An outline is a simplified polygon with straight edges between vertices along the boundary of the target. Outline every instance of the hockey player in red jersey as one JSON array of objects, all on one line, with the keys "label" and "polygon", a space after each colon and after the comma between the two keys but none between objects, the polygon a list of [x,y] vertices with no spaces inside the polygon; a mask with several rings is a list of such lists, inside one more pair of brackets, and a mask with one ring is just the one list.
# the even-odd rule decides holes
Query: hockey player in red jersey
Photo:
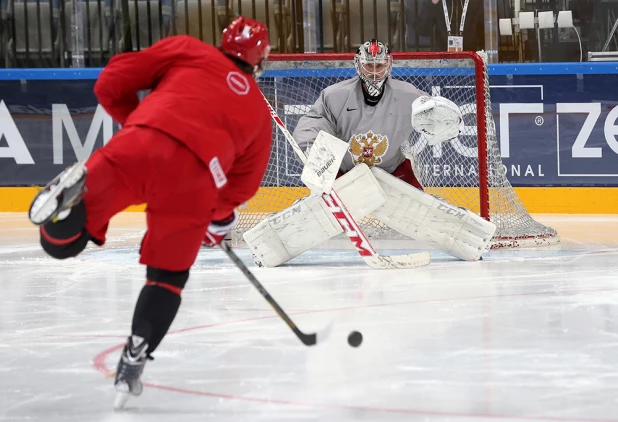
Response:
[{"label": "hockey player in red jersey", "polygon": [[[237,221],[236,207],[249,199],[256,193],[265,172],[271,150],[272,128],[269,110],[254,78],[263,70],[270,48],[267,28],[261,23],[240,16],[224,30],[220,49],[188,36],[169,37],[140,52],[127,53],[115,56],[101,73],[94,89],[99,103],[123,127],[106,146],[96,151],[85,164],[77,163],[60,174],[34,198],[29,214],[30,220],[40,226],[40,238],[43,249],[54,258],[62,259],[78,255],[90,240],[100,246],[104,244],[109,219],[130,205],[146,203],[147,229],[140,248],[140,263],[146,265],[146,280],[135,307],[131,332],[118,365],[115,382],[117,393],[116,407],[122,407],[130,394],[139,395],[142,389],[140,378],[145,364],[166,334],[180,306],[181,294],[201,245],[216,246]],[[138,91],[152,89],[140,104]]]}]

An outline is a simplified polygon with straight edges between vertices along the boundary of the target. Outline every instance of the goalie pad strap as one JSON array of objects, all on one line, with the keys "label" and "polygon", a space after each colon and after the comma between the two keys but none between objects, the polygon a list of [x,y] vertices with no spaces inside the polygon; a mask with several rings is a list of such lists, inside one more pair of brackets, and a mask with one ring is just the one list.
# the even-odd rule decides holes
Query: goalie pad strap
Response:
[{"label": "goalie pad strap", "polygon": [[[310,196],[300,200],[285,210],[269,217],[243,234],[243,238],[252,251],[256,264],[268,267],[274,267],[280,265],[342,232],[341,227],[320,196]],[[379,184],[369,169],[365,164],[360,164],[334,182],[334,188],[354,218],[358,221],[375,210],[379,206],[385,202],[386,196]]]},{"label": "goalie pad strap", "polygon": [[373,216],[400,233],[424,242],[433,247],[463,260],[472,261],[480,260],[482,254],[489,246],[492,237],[496,229],[494,224],[465,209],[456,207],[448,203],[416,189],[379,168],[375,168],[371,170],[387,196],[385,203],[372,213]]}]

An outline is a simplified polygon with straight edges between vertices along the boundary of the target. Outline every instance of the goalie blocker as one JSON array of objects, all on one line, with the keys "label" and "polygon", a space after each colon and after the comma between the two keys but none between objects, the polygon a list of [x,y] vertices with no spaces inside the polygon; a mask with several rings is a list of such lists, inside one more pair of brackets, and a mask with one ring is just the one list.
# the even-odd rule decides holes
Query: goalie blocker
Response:
[{"label": "goalie blocker", "polygon": [[[370,169],[364,164],[360,164],[336,180],[333,187],[356,221],[370,214],[398,232],[463,260],[477,261],[487,248],[496,229],[494,224],[465,209],[455,207],[441,200],[416,189],[379,168]],[[264,220],[243,235],[245,241],[252,250],[256,264],[268,267],[274,267],[280,265],[342,232],[341,227],[320,197],[310,196],[300,200],[289,208]]]}]

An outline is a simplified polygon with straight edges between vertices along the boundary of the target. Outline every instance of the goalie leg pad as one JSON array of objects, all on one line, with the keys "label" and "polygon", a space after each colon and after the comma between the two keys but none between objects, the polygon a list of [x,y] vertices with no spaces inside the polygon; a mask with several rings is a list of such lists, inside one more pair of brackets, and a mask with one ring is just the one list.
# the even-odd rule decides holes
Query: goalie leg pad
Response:
[{"label": "goalie leg pad", "polygon": [[[320,196],[302,198],[290,207],[281,212],[271,216],[243,234],[243,238],[252,251],[255,262],[259,265],[267,267],[275,267],[280,265],[342,232],[341,227]],[[386,195],[369,169],[366,165],[361,164],[335,181],[334,188],[354,218],[358,220],[371,213],[386,201]]]},{"label": "goalie leg pad", "polygon": [[385,203],[372,213],[373,216],[400,233],[424,242],[433,247],[463,260],[472,261],[480,260],[482,254],[489,246],[492,237],[496,230],[496,226],[471,211],[457,207],[416,189],[386,172],[374,167],[372,172],[382,187],[388,197]]},{"label": "goalie leg pad", "polygon": [[297,202],[289,208],[262,221],[258,225],[244,233],[243,237],[248,246],[252,249],[254,261],[260,266],[275,267],[284,263],[311,248],[339,234],[343,230],[332,216],[320,197],[306,197]]}]

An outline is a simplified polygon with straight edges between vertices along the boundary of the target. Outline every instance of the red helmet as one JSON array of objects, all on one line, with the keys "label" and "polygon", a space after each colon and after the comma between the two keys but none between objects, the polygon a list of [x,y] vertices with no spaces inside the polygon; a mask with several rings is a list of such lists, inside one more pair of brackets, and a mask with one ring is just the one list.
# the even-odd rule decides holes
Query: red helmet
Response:
[{"label": "red helmet", "polygon": [[232,21],[229,25],[223,32],[222,36],[221,47],[222,51],[228,55],[234,57],[247,63],[254,69],[254,73],[261,71],[264,65],[270,51],[270,46],[268,30],[264,24],[249,18],[239,17]]}]

